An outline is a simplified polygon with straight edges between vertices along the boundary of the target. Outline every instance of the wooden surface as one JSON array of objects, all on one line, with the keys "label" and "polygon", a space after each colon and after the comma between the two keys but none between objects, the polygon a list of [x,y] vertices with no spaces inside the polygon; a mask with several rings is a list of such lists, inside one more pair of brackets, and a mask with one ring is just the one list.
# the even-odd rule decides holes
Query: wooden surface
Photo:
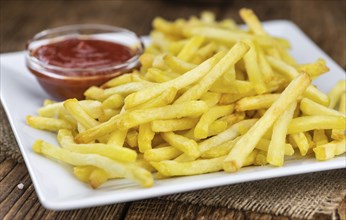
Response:
[{"label": "wooden surface", "polygon": [[[311,0],[279,1],[254,0],[216,1],[218,3],[208,3],[190,0],[176,2],[172,0],[160,1],[135,1],[131,0],[125,1],[86,1],[19,1],[1,0],[0,27],[1,34],[0,53],[22,50],[26,41],[36,33],[44,29],[68,24],[83,23],[100,23],[126,27],[142,35],[148,34],[151,27],[151,21],[156,16],[172,19],[196,15],[203,10],[209,10],[215,12],[218,18],[231,17],[240,22],[237,12],[242,7],[253,8],[262,20],[285,19],[293,21],[320,47],[340,65],[346,69],[345,44],[346,35],[345,20],[346,1],[342,0]],[[160,219],[178,218],[183,219],[231,219],[235,218],[268,219],[286,219],[290,216],[275,217],[264,213],[248,213],[239,211],[220,209],[183,204],[178,204],[173,202],[162,204],[160,200],[141,201],[79,210],[59,212],[47,210],[40,205],[26,168],[24,164],[18,163],[10,159],[5,159],[0,166],[0,219],[133,219],[150,218],[152,210],[146,209],[145,215],[137,212],[143,212],[143,207],[150,206],[160,206]],[[19,183],[25,184],[23,189],[16,188]]]}]

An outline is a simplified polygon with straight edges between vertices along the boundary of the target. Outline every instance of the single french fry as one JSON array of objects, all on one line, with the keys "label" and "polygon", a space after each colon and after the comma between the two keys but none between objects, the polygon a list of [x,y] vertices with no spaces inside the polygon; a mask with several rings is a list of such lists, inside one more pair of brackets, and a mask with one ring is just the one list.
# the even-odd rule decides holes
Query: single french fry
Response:
[{"label": "single french fry", "polygon": [[89,178],[90,175],[95,168],[94,166],[77,166],[73,168],[74,175],[81,181],[84,182],[88,182]]},{"label": "single french fry", "polygon": [[87,113],[84,110],[79,103],[77,99],[68,99],[63,104],[66,110],[86,129],[94,127],[100,124],[99,123],[99,122],[94,119]]},{"label": "single french fry", "polygon": [[221,98],[220,99],[219,104],[222,105],[232,104],[237,101],[241,99],[242,98],[249,96],[253,96],[256,95],[256,92],[251,90],[250,92],[242,94],[222,94]]},{"label": "single french fry", "polygon": [[[64,105],[63,107],[64,102],[55,102],[48,105],[45,105],[38,110],[38,111],[39,116],[46,117],[55,117],[63,115],[68,114],[68,113],[64,107]],[[102,103],[97,101],[91,100],[82,100],[78,102],[81,106],[84,111],[89,114],[92,118],[96,119],[103,115]]]},{"label": "single french fry", "polygon": [[257,155],[259,151],[260,150],[254,149],[248,156],[245,160],[243,164],[243,167],[250,166],[255,164]]},{"label": "single french fry", "polygon": [[199,157],[200,153],[198,148],[198,144],[193,140],[180,135],[175,134],[172,132],[167,132],[165,133],[161,133],[162,138],[168,143],[172,146],[185,153],[186,153],[187,156],[195,158]]},{"label": "single french fry", "polygon": [[275,166],[283,166],[284,162],[285,146],[286,137],[287,133],[287,129],[288,125],[292,119],[294,111],[298,103],[294,102],[287,109],[287,110],[282,113],[282,114],[273,125],[273,131],[271,140],[270,144],[268,148],[267,158],[266,158],[268,163]]},{"label": "single french fry", "polygon": [[224,131],[228,128],[228,123],[224,121],[220,120],[217,120],[210,124],[210,125],[208,129],[208,132],[207,137],[213,136],[218,134]]},{"label": "single french fry", "polygon": [[310,132],[304,132],[305,135],[308,141],[309,145],[309,150],[315,147],[316,147],[316,143],[314,142],[313,141],[312,134],[311,136]]},{"label": "single french fry", "polygon": [[269,163],[268,158],[268,152],[259,150],[257,153],[254,163],[254,165],[259,166],[263,166]]},{"label": "single french fry", "polygon": [[185,130],[193,128],[197,124],[198,120],[197,118],[182,118],[180,119],[176,119],[160,120],[156,120],[151,122],[151,127],[152,131],[157,132],[168,132],[172,131]]},{"label": "single french fry", "polygon": [[251,127],[249,131],[245,134],[242,137],[231,150],[224,162],[223,165],[224,170],[228,172],[233,172],[241,168],[243,163],[246,158],[253,150],[258,142],[269,128],[272,126],[277,119],[286,109],[290,105],[297,100],[299,96],[303,93],[310,83],[310,77],[306,74],[301,74],[291,82],[288,86],[266,112],[263,117],[258,120],[255,125]]},{"label": "single french fry", "polygon": [[240,9],[239,13],[241,17],[246,23],[249,27],[255,34],[262,35],[266,35],[266,33],[263,28],[258,18],[255,14],[251,9],[243,8],[241,9]]},{"label": "single french fry", "polygon": [[143,53],[140,57],[139,59],[142,66],[142,67],[148,69],[146,68],[152,67],[153,62],[154,58],[154,55],[150,53],[146,52],[147,53]]},{"label": "single french fry", "polygon": [[245,66],[249,80],[252,83],[257,94],[262,94],[266,92],[267,91],[262,74],[260,71],[257,53],[255,45],[252,41],[245,41],[250,47],[249,51],[244,55],[244,60]]},{"label": "single french fry", "polygon": [[169,54],[165,54],[167,55],[164,55],[163,59],[165,62],[173,71],[178,73],[181,74],[185,73],[191,70],[197,66],[194,64],[189,63],[182,60],[176,57]]},{"label": "single french fry", "polygon": [[227,116],[222,117],[220,120],[226,121],[229,124],[227,125],[232,125],[240,121],[245,119],[245,113],[243,112],[236,112],[232,114]]},{"label": "single french fry", "polygon": [[169,22],[164,19],[160,17],[156,17],[153,21],[152,23],[154,28],[166,34],[175,35],[179,34],[180,32],[180,27],[171,22]]},{"label": "single french fry", "polygon": [[58,116],[60,112],[66,110],[63,107],[63,102],[59,102],[55,103],[47,104],[40,108],[38,111],[39,116],[44,117],[53,117]]},{"label": "single french fry", "polygon": [[120,76],[114,78],[108,81],[101,86],[101,88],[105,89],[108,88],[115,87],[132,82],[136,82],[143,81],[143,80],[137,72],[133,72],[133,73],[124,74]]},{"label": "single french fry", "polygon": [[[210,137],[218,134],[224,131],[228,128],[228,123],[226,121],[220,120],[216,120],[209,126],[208,131],[207,137]],[[191,129],[182,135],[188,138],[193,139],[197,141],[200,140],[194,136],[194,128]]]},{"label": "single french fry", "polygon": [[147,109],[139,110],[135,110],[130,112],[120,119],[118,126],[122,129],[126,129],[134,127],[144,123],[147,123],[156,120],[173,119],[191,116],[196,116],[200,115],[206,111],[208,107],[203,101],[190,101],[185,103],[169,105],[162,107]]},{"label": "single french fry", "polygon": [[193,27],[191,28],[186,28],[183,30],[183,34],[188,37],[195,36],[202,36],[206,38],[207,40],[211,41],[215,41],[227,44],[228,45],[232,45],[242,40],[247,39],[254,39],[254,36],[248,33],[241,31],[233,31],[220,28],[216,27]]},{"label": "single french fry", "polygon": [[166,146],[168,147],[162,147],[148,150],[144,152],[144,159],[148,161],[156,161],[156,162],[164,160],[170,160],[175,158],[182,154],[182,151],[176,148],[171,146]]},{"label": "single french fry", "polygon": [[138,158],[136,162],[134,164],[145,169],[150,172],[151,172],[151,173],[156,171],[154,167],[149,163],[150,162],[142,158]]},{"label": "single french fry", "polygon": [[190,38],[183,48],[182,49],[176,57],[186,62],[190,61],[192,58],[196,53],[198,49],[202,44],[205,40],[204,37],[200,36],[195,36],[191,38]]},{"label": "single french fry", "polygon": [[313,142],[317,143],[316,144],[316,146],[322,145],[328,143],[328,137],[326,135],[324,130],[320,129],[315,129],[317,130],[313,130]]},{"label": "single french fry", "polygon": [[152,149],[152,145],[151,143],[154,137],[155,133],[151,128],[151,124],[149,123],[145,123],[147,124],[141,124],[139,127],[138,139],[138,143],[139,151],[142,153],[146,152],[148,150]]},{"label": "single french fry", "polygon": [[312,116],[305,116],[294,118],[291,122],[288,127],[288,134],[292,134],[317,129],[339,129],[346,130],[346,118],[342,116],[333,116],[319,115],[316,115]]},{"label": "single french fry", "polygon": [[165,71],[169,69],[169,68],[164,61],[163,58],[164,55],[163,54],[159,54],[155,56],[152,64],[152,67],[159,70]]},{"label": "single french fry", "polygon": [[147,71],[145,76],[147,80],[155,82],[160,83],[166,82],[178,77],[180,75],[175,73],[161,70],[156,68],[149,68]]},{"label": "single french fry", "polygon": [[334,158],[336,155],[340,155],[346,152],[346,147],[345,138],[341,140],[335,140],[326,144],[317,146],[317,147],[313,149],[315,156],[317,160],[326,160]]},{"label": "single french fry", "polygon": [[105,108],[113,109],[117,109],[121,107],[122,107],[122,106],[124,102],[124,100],[123,96],[122,96],[118,94],[113,94],[102,102],[102,107]]},{"label": "single french fry", "polygon": [[290,135],[290,136],[295,145],[299,148],[300,152],[301,155],[304,156],[306,155],[310,147],[309,142],[309,141],[303,132],[298,132],[300,133],[295,133]]},{"label": "single french fry", "polygon": [[306,115],[321,115],[338,116],[345,117],[346,115],[338,111],[331,108],[326,107],[307,98],[303,98],[300,103],[300,108],[302,112]]},{"label": "single french fry", "polygon": [[144,187],[149,187],[153,185],[153,179],[151,173],[144,169],[135,165],[131,164],[126,164],[109,159],[109,158],[94,154],[82,154],[73,152],[60,148],[54,146],[48,143],[41,140],[37,140],[33,146],[33,150],[37,153],[42,154],[48,157],[56,159],[75,166],[86,166],[91,165],[102,169],[106,171],[109,175],[114,176],[118,176],[127,178],[133,180],[139,184]]},{"label": "single french fry", "polygon": [[48,105],[56,103],[55,101],[49,99],[45,99],[43,103],[43,106],[48,106]]},{"label": "single french fry", "polygon": [[215,14],[211,12],[207,11],[203,11],[201,14],[201,18],[200,19],[201,21],[206,23],[209,24],[214,24],[215,22]]},{"label": "single french fry", "polygon": [[329,69],[326,65],[326,61],[325,60],[320,58],[321,59],[316,60],[315,62],[311,63],[304,64],[297,66],[297,70],[300,72],[304,72],[309,74],[312,78],[315,78],[329,71]]},{"label": "single french fry", "polygon": [[261,95],[245,97],[236,102],[235,109],[239,112],[251,110],[265,109],[270,107],[278,98],[281,95],[279,94],[263,94],[265,95]]},{"label": "single french fry", "polygon": [[252,83],[247,81],[235,80],[228,82],[225,81],[224,78],[219,78],[212,86],[209,91],[221,93],[238,94],[246,94],[251,92],[254,91],[254,87]]},{"label": "single french fry", "polygon": [[115,94],[117,94],[125,96],[134,92],[136,92],[148,87],[151,87],[155,85],[156,84],[151,82],[145,81],[140,81],[138,82],[132,82],[114,87],[104,89],[102,96],[98,99],[104,100],[111,96]]},{"label": "single french fry", "polygon": [[88,181],[89,185],[94,189],[98,188],[100,186],[104,183],[109,179],[109,175],[108,174],[105,170],[98,168],[96,169],[94,169],[90,174]]},{"label": "single french fry", "polygon": [[273,70],[270,65],[266,59],[265,55],[261,48],[257,48],[258,61],[259,67],[261,71],[263,78],[263,80],[266,85],[270,83],[271,83],[274,78],[274,74]]},{"label": "single french fry", "polygon": [[200,100],[205,102],[208,106],[209,107],[211,107],[217,104],[219,101],[221,97],[221,94],[220,93],[208,92],[204,94],[200,99]]},{"label": "single french fry", "polygon": [[333,88],[328,94],[328,96],[330,100],[329,106],[328,107],[333,109],[334,108],[336,107],[337,103],[339,100],[341,95],[345,93],[346,89],[346,80],[340,80]]},{"label": "single french fry", "polygon": [[122,146],[124,145],[125,141],[128,131],[129,130],[117,130],[113,131],[110,135],[109,140],[108,138],[107,144],[111,145]]},{"label": "single french fry", "polygon": [[194,134],[195,138],[202,139],[207,137],[209,132],[209,126],[217,119],[224,116],[229,115],[233,112],[234,106],[232,105],[226,105],[222,106],[215,106],[211,108],[206,112],[202,115],[194,130]]},{"label": "single french fry", "polygon": [[88,154],[99,154],[99,155],[107,157],[111,159],[123,162],[133,162],[135,161],[137,157],[137,153],[129,148],[125,148],[114,145],[108,145],[100,143],[90,144],[76,144],[74,141],[71,131],[64,129],[60,129],[57,136],[60,145],[64,148],[71,151],[79,153]]},{"label": "single french fry", "polygon": [[128,145],[129,147],[134,148],[138,147],[138,131],[136,130],[129,130],[126,137],[125,141]]},{"label": "single french fry", "polygon": [[187,101],[199,99],[202,95],[208,91],[208,90],[216,80],[224,74],[226,70],[227,70],[243,57],[249,48],[249,46],[242,42],[238,42],[235,46],[231,48],[228,52],[210,71],[195,85],[187,91],[174,102],[177,103],[182,103]]},{"label": "single french fry", "polygon": [[58,131],[60,129],[66,129],[73,130],[75,129],[75,125],[72,124],[65,120],[60,119],[43,117],[39,116],[27,116],[26,119],[27,124],[34,128],[42,130],[54,131]]},{"label": "single french fry", "polygon": [[186,162],[180,162],[168,160],[157,162],[151,162],[151,163],[158,171],[160,173],[165,176],[177,176],[196,175],[205,173],[216,172],[222,170],[222,163],[225,157],[217,157],[219,158],[206,159],[202,159]]}]

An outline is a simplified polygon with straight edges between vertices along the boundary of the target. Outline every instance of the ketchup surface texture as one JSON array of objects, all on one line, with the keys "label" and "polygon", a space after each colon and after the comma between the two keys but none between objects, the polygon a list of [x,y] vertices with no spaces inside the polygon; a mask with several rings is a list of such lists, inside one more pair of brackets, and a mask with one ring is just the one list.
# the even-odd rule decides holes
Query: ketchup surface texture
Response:
[{"label": "ketchup surface texture", "polygon": [[[128,70],[128,66],[117,66],[123,64],[136,56],[136,52],[130,48],[115,42],[93,39],[68,38],[61,41],[48,43],[37,48],[31,52],[31,55],[46,65],[50,65],[56,67],[60,67],[61,69],[48,68],[41,64],[41,69],[27,62],[28,69],[35,75],[38,81],[45,90],[57,100],[63,100],[69,98],[76,98],[80,99],[84,98],[83,92],[91,86],[99,86],[110,79],[122,74]],[[53,77],[45,72],[56,74],[63,77]]]},{"label": "ketchup surface texture", "polygon": [[[72,68],[85,69],[105,67],[120,64],[125,62],[134,56],[134,52],[129,48],[123,45],[114,42],[92,39],[69,38],[64,40],[44,45],[37,48],[32,55],[41,61],[47,64],[64,68]],[[70,75],[69,72],[60,73],[58,74],[66,75]],[[91,75],[86,73],[82,75]]]}]

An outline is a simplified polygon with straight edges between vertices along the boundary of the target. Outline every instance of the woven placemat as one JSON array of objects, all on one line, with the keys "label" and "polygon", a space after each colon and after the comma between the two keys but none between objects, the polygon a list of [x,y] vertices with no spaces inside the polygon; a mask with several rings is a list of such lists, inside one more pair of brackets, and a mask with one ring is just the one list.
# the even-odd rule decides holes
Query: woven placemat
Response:
[{"label": "woven placemat", "polygon": [[[312,219],[320,215],[328,216],[334,218],[340,217],[345,220],[345,216],[340,216],[337,212],[339,206],[341,202],[346,196],[346,168],[337,170],[285,177],[271,179],[244,183],[179,194],[171,195],[157,198],[162,201],[181,202],[185,204],[225,208],[234,210],[255,212],[275,215],[288,216],[292,218],[307,219]],[[1,104],[0,108],[1,126],[1,149],[0,153],[1,161],[5,158],[11,158],[22,163],[22,158],[6,116]],[[154,200],[144,200],[135,208],[142,209],[150,209],[151,214],[155,214],[155,207],[144,205]],[[160,208],[156,211],[160,215]],[[142,214],[146,210],[141,210]],[[342,215],[346,215],[344,211]]]}]

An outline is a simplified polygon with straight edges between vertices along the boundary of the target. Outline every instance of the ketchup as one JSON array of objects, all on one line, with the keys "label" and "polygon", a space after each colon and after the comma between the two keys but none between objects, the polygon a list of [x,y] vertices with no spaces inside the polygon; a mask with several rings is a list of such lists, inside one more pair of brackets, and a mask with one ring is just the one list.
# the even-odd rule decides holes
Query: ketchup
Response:
[{"label": "ketchup", "polygon": [[[129,48],[123,45],[114,42],[91,39],[85,39],[72,38],[61,41],[44,45],[38,48],[33,52],[33,56],[46,64],[60,67],[65,68],[78,68],[80,69],[95,68],[120,64],[130,59],[134,55],[133,51]],[[65,74],[71,74],[71,72],[65,72],[61,74]]]},{"label": "ketchup", "polygon": [[118,43],[103,40],[78,38],[66,38],[64,40],[53,42],[40,46],[31,52],[31,56],[37,59],[41,63],[39,68],[31,62],[27,60],[27,65],[29,69],[36,77],[43,88],[56,99],[61,100],[74,97],[80,99],[84,98],[83,94],[86,89],[93,85],[98,86],[112,78],[117,76],[135,67],[133,57],[138,56],[138,51],[132,49]]}]

